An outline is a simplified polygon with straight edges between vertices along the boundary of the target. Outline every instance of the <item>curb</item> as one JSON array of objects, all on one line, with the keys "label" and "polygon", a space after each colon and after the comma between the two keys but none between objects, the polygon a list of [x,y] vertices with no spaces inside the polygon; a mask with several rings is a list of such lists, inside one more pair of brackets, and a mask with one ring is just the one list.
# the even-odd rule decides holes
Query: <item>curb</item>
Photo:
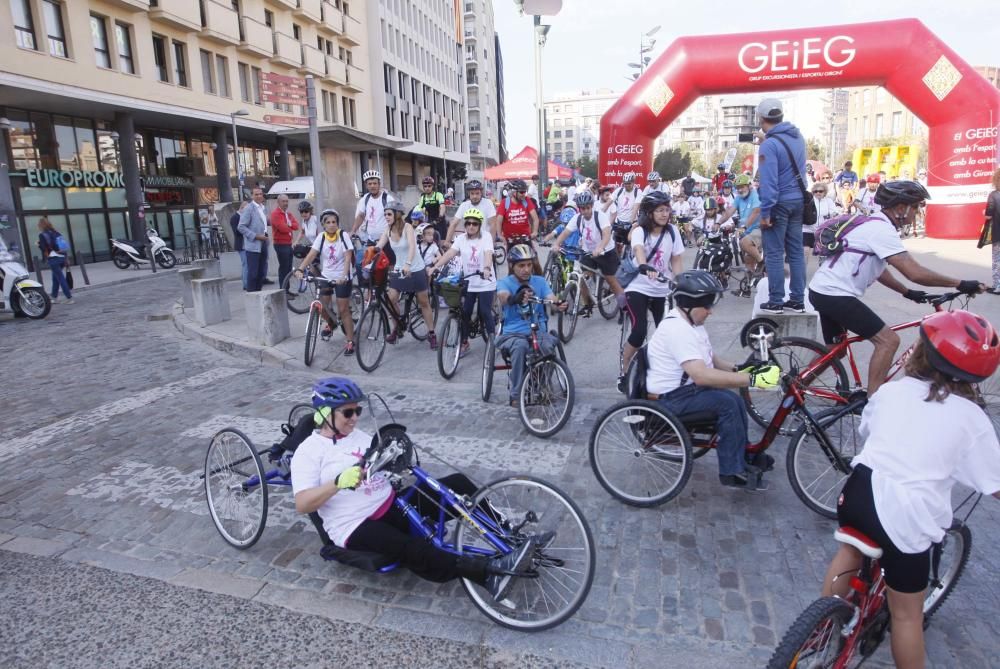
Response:
[{"label": "curb", "polygon": [[154,279],[166,274],[175,275],[178,269],[160,269],[155,273],[141,274],[98,284],[82,285],[73,288],[73,293],[121,285],[123,284]]},{"label": "curb", "polygon": [[188,317],[182,304],[175,301],[169,317],[177,330],[187,337],[201,342],[218,351],[245,360],[282,367],[293,358],[270,347],[259,346],[225,336],[201,326]]}]

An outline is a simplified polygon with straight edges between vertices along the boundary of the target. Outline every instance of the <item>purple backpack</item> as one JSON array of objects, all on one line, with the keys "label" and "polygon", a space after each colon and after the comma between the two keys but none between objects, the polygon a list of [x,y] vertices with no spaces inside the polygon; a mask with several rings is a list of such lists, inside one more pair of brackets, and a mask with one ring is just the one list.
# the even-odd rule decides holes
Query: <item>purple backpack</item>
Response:
[{"label": "purple backpack", "polygon": [[[864,251],[856,249],[850,247],[849,241],[846,237],[850,231],[867,222],[877,218],[857,214],[853,215],[843,215],[826,220],[816,225],[814,236],[813,254],[821,259],[821,263],[827,258],[831,267],[835,264],[843,253],[848,252],[859,254],[863,256],[872,256],[877,254],[870,251]],[[855,276],[859,273],[861,264],[865,258],[863,257],[853,275]]]}]

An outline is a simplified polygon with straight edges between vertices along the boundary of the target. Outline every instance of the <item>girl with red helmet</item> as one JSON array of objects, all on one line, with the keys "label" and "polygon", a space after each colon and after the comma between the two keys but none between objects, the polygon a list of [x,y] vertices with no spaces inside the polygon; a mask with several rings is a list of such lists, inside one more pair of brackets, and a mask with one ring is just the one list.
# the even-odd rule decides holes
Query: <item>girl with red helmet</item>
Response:
[{"label": "girl with red helmet", "polygon": [[[906,364],[906,377],[882,386],[865,407],[859,430],[865,448],[851,461],[854,468],[838,500],[839,525],[851,527],[867,536],[884,551],[879,563],[883,569],[891,615],[891,648],[897,667],[924,667],[923,609],[928,581],[931,544],[941,541],[952,520],[951,491],[956,482],[1000,498],[1000,443],[990,417],[982,410],[976,385],[993,375],[1000,362],[1000,339],[994,327],[985,318],[966,311],[938,312],[924,319],[920,327],[920,338]],[[862,554],[855,548],[842,543],[826,574],[822,595],[846,595],[851,575],[861,567]]]}]

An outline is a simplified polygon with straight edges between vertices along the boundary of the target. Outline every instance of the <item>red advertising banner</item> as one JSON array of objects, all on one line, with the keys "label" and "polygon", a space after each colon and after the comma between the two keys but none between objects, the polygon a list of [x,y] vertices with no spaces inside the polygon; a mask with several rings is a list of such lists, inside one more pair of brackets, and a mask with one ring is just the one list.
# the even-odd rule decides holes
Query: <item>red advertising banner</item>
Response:
[{"label": "red advertising banner", "polygon": [[601,119],[599,178],[602,184],[619,184],[625,171],[639,174],[639,182],[652,166],[654,141],[698,96],[744,92],[764,93],[778,90],[881,85],[928,125],[928,179],[927,236],[938,238],[974,239],[978,236],[991,175],[1000,155],[996,118],[1000,118],[1000,92],[917,19],[900,20],[743,34],[683,37],[672,43]]},{"label": "red advertising banner", "polygon": [[302,126],[308,126],[309,122],[308,118],[295,116],[271,115],[265,115],[264,118],[265,123],[281,125]]},{"label": "red advertising banner", "polygon": [[263,75],[264,81],[274,83],[300,87],[304,90],[306,86],[305,79],[283,75],[271,72],[265,72]]}]

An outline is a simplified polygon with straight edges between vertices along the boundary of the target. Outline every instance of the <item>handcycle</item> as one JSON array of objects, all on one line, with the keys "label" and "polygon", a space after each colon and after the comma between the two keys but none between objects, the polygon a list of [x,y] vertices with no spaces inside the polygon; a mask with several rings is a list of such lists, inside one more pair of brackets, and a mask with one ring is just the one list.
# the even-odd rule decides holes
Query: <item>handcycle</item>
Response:
[{"label": "handcycle", "polygon": [[[390,422],[376,427],[369,447],[363,457],[363,466],[368,476],[384,470],[397,494],[394,503],[407,517],[413,534],[450,553],[491,558],[515,550],[531,537],[547,536],[545,544],[536,547],[527,572],[517,579],[503,601],[495,601],[484,588],[463,578],[462,585],[474,606],[496,624],[522,631],[540,631],[557,626],[572,616],[585,601],[596,570],[596,548],[588,522],[577,505],[557,487],[535,476],[517,475],[504,477],[483,486],[472,496],[456,494],[421,467],[415,445],[379,395],[372,393],[368,398],[369,415],[373,416],[376,399],[386,411]],[[225,428],[214,435],[209,445],[202,474],[210,516],[223,539],[236,549],[248,550],[260,539],[267,521],[269,489],[291,489],[290,463],[296,448],[313,432],[313,407],[305,403],[294,407],[282,427],[283,441],[259,450],[239,429]],[[331,542],[317,513],[308,514],[323,543],[320,553],[325,560],[384,574],[399,566],[383,554],[340,548]],[[433,515],[421,516],[414,505],[418,495],[428,498],[438,511]],[[403,486],[410,479],[424,488]]]},{"label": "handcycle", "polygon": [[[571,415],[575,397],[575,389],[573,377],[566,363],[565,352],[554,331],[550,333],[557,340],[556,353],[543,355],[538,340],[539,324],[533,305],[544,304],[541,299],[531,298],[524,301],[531,306],[526,317],[530,319],[530,332],[527,336],[530,346],[525,363],[525,375],[519,392],[518,409],[522,423],[531,434],[541,438],[551,437],[564,427]],[[488,338],[484,355],[481,393],[483,401],[489,402],[495,371],[511,370],[511,363],[507,355],[501,352],[502,364],[496,365],[496,339],[502,332]]]},{"label": "handcycle", "polygon": [[[461,306],[468,289],[468,278],[463,275],[449,275],[431,279],[437,284],[438,294],[443,298],[448,308],[448,313],[438,337],[439,344],[437,353],[438,369],[443,378],[451,379],[457,371],[461,355],[463,311]],[[468,325],[468,340],[480,337],[487,342],[491,333],[487,332],[478,314],[478,309],[475,309]],[[495,301],[492,307],[494,314],[494,322],[499,322]],[[467,276],[482,276],[482,271]]]},{"label": "handcycle", "polygon": [[[789,669],[795,667],[837,667],[856,666],[873,654],[889,631],[890,616],[885,582],[879,560],[883,552],[871,539],[851,527],[841,527],[833,533],[836,540],[854,547],[863,554],[862,565],[857,572],[848,572],[837,577],[849,577],[850,590],[845,597],[831,596],[818,598],[801,613],[783,637],[769,660],[768,669]],[[982,496],[974,491],[955,510],[952,522],[941,542],[932,546],[928,587],[923,607],[925,628],[955,587],[964,570],[970,555],[972,536],[966,522]],[[973,498],[977,497],[965,518],[959,519],[956,513]]]},{"label": "handcycle", "polygon": [[[325,305],[320,298],[321,291],[325,288],[333,288],[338,282],[325,279],[320,276],[312,276],[307,268],[301,281],[302,286],[312,286],[312,300],[309,304],[304,344],[304,364],[310,367],[314,359],[317,343],[321,334],[321,325],[325,320],[324,316],[329,316],[334,322],[338,322],[342,331],[346,333],[342,320],[334,310],[336,306],[336,298],[332,296],[330,305]],[[361,303],[360,291],[355,287],[352,292],[350,301],[353,321],[356,325],[358,321],[354,313],[355,308]]]},{"label": "handcycle", "polygon": [[[645,389],[646,352],[643,347],[636,354],[628,374],[629,399],[614,405],[598,417],[589,439],[590,463],[597,479],[610,494],[624,503],[641,507],[655,506],[667,502],[679,494],[691,476],[693,460],[702,456],[717,445],[716,419],[709,411],[677,415],[647,396]],[[787,474],[797,496],[813,511],[828,518],[836,518],[835,499],[851,470],[851,461],[861,448],[855,423],[858,419],[856,403],[814,414],[805,405],[805,387],[797,370],[790,369],[781,377],[782,401],[759,442],[747,445],[748,463],[761,467],[769,460],[764,455],[779,434],[782,426],[790,416],[797,415],[803,423],[792,439],[787,456]],[[816,460],[825,464],[822,474],[831,473],[830,480],[814,478],[810,467]]]}]

